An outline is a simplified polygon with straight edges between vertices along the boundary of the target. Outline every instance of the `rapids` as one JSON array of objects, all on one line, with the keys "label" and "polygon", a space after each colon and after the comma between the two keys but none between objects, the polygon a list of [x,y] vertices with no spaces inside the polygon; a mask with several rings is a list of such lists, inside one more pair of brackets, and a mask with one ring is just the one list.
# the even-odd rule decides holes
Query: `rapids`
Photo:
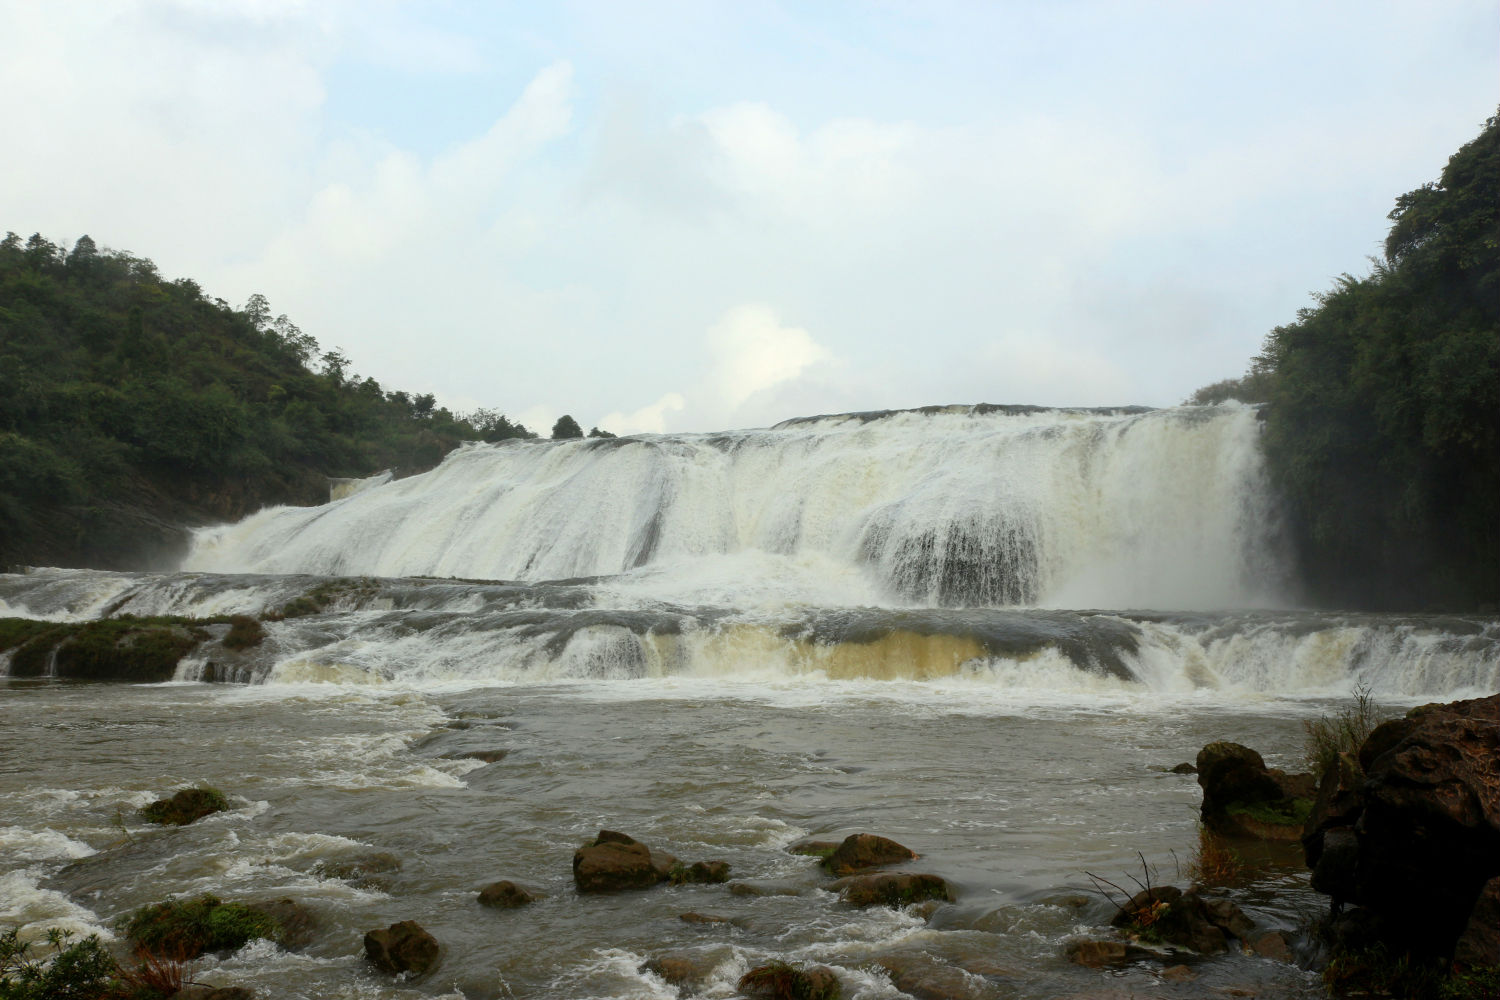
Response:
[{"label": "rapids", "polygon": [[[162,896],[207,892],[252,902],[293,896],[313,907],[322,931],[305,953],[260,944],[200,963],[198,977],[280,998],[654,998],[680,995],[640,963],[665,951],[691,955],[704,975],[685,995],[727,999],[749,965],[776,958],[833,965],[852,1000],[906,997],[881,964],[961,985],[976,1000],[1127,993],[1188,998],[1241,989],[1278,998],[1322,995],[1308,972],[1243,954],[1194,963],[1194,982],[1164,982],[1159,961],[1104,974],[1068,963],[1064,943],[1107,922],[1112,912],[1085,873],[1127,882],[1146,858],[1157,880],[1184,884],[1196,834],[1197,784],[1166,770],[1216,738],[1255,745],[1273,766],[1298,768],[1303,723],[1367,687],[1388,710],[1500,690],[1500,623],[1493,616],[1303,611],[1259,450],[1256,410],[1232,404],[1209,408],[1074,410],[982,406],[813,418],[731,433],[466,446],[424,475],[333,482],[326,506],[266,509],[236,524],[201,529],[177,573],[126,573],[38,568],[0,575],[0,616],[67,622],[121,615],[261,616],[266,639],[250,649],[226,649],[219,624],[164,686],[91,685],[5,677],[11,654],[0,652],[0,728],[13,751],[0,759],[0,922],[35,938],[54,925],[112,938],[117,918]],[[790,842],[864,830],[895,836],[958,888],[959,900],[930,914],[845,908]],[[602,827],[623,830],[687,859],[724,858],[749,891],[687,885],[601,899],[574,894],[568,873],[572,849]],[[1279,859],[1231,890],[1258,925],[1295,936],[1320,905],[1299,867]],[[391,982],[359,957],[362,931],[403,919],[419,919],[446,947],[440,970],[423,980]],[[177,831],[146,827],[135,811],[157,795],[199,781],[225,788],[235,808]],[[368,885],[322,875],[318,866],[371,851],[394,851],[403,869]],[[482,911],[473,891],[502,877],[539,887],[548,898],[518,912]],[[693,926],[677,918],[695,909],[731,922]]]}]

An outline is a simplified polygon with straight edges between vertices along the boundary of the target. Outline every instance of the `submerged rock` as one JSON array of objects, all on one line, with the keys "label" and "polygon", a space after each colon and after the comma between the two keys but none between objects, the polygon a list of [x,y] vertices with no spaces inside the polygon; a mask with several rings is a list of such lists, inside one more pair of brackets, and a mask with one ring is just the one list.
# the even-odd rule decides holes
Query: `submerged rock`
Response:
[{"label": "submerged rock", "polygon": [[713,861],[696,862],[691,865],[676,864],[670,871],[669,880],[673,885],[690,884],[720,884],[728,881],[730,868],[727,862],[717,860]]},{"label": "submerged rock", "polygon": [[840,845],[840,841],[831,841],[808,839],[789,845],[786,849],[788,853],[806,856],[811,856],[826,860]]},{"label": "submerged rock", "polygon": [[860,907],[876,905],[900,907],[926,900],[952,901],[954,896],[946,881],[936,874],[904,873],[880,873],[850,876],[833,883],[832,888],[839,892],[841,900],[851,905]]},{"label": "submerged rock", "polygon": [[919,856],[914,852],[893,840],[872,834],[854,834],[842,841],[822,862],[824,868],[831,874],[838,876],[850,875],[867,869],[878,868],[915,859]]},{"label": "submerged rock", "polygon": [[707,979],[718,962],[715,958],[707,955],[684,952],[673,952],[652,957],[642,964],[641,969],[656,975],[670,985],[681,987],[699,983]]},{"label": "submerged rock", "polygon": [[711,924],[725,924],[732,923],[731,918],[725,916],[692,912],[680,914],[679,919],[687,923],[704,925]]},{"label": "submerged rock", "polygon": [[575,883],[579,892],[608,892],[647,888],[669,879],[674,866],[679,865],[676,858],[663,852],[655,852],[627,835],[613,831],[601,830],[595,840],[576,851],[573,860],[573,871]]},{"label": "submerged rock", "polygon": [[363,940],[367,958],[381,970],[394,975],[409,972],[420,976],[436,965],[441,949],[435,938],[413,920],[397,922],[384,930],[377,929],[367,932]]},{"label": "submerged rock", "polygon": [[147,821],[162,825],[188,825],[205,816],[229,809],[228,801],[222,792],[210,787],[185,788],[166,799],[159,799],[142,808],[139,814]]},{"label": "submerged rock", "polygon": [[541,894],[518,885],[510,881],[498,881],[482,888],[478,895],[478,904],[495,908],[515,908],[535,902],[542,898]]},{"label": "submerged rock", "polygon": [[397,871],[402,868],[401,858],[388,852],[371,852],[335,860],[324,860],[314,866],[313,873],[322,878],[344,880],[357,887],[371,887],[384,888],[387,880],[376,877]]}]

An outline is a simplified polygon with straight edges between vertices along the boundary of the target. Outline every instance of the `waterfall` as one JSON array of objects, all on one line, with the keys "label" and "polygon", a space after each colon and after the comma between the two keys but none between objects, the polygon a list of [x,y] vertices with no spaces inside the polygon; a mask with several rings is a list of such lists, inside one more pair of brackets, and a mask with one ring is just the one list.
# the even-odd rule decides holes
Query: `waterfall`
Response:
[{"label": "waterfall", "polygon": [[1256,409],[1230,405],[1159,410],[1056,410],[979,407],[811,418],[759,430],[568,441],[519,441],[464,446],[428,473],[369,486],[318,508],[268,508],[239,523],[200,531],[182,568],[208,572],[442,577],[527,581],[614,577],[621,589],[686,602],[715,577],[734,581],[739,601],[922,607],[1231,608],[1285,604],[1286,573],[1259,444]]}]

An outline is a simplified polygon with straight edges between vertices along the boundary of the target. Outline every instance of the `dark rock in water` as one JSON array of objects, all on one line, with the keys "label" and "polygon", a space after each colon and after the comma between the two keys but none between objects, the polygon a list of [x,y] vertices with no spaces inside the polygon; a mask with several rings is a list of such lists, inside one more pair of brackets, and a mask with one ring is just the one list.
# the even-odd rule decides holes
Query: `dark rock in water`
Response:
[{"label": "dark rock in water", "polygon": [[304,904],[289,897],[276,900],[252,904],[249,908],[270,918],[278,928],[275,939],[280,946],[289,950],[300,950],[312,943],[320,929],[321,923],[315,912]]},{"label": "dark rock in water", "polygon": [[1312,808],[1312,778],[1304,775],[1290,775],[1267,769],[1259,753],[1240,744],[1220,741],[1206,745],[1197,757],[1198,781],[1203,790],[1201,818],[1209,829],[1225,836],[1294,841],[1301,839],[1305,821]]},{"label": "dark rock in water", "polygon": [[1229,934],[1243,938],[1253,931],[1253,925],[1232,901],[1217,899],[1205,900],[1195,889],[1185,893],[1173,886],[1160,886],[1140,891],[1125,904],[1110,923],[1144,940],[1176,945],[1205,954],[1222,952],[1228,949],[1227,938]]},{"label": "dark rock in water", "polygon": [[1180,983],[1193,981],[1197,978],[1197,974],[1188,965],[1180,964],[1162,969],[1161,978],[1166,981]]},{"label": "dark rock in water", "polygon": [[803,840],[788,846],[786,849],[789,853],[826,859],[840,846],[840,842],[836,841],[810,840]]},{"label": "dark rock in water", "polygon": [[992,1000],[1006,994],[992,983],[955,966],[927,955],[910,955],[902,954],[879,959],[877,964],[889,974],[893,986],[902,993],[920,1000]]},{"label": "dark rock in water", "polygon": [[640,966],[643,970],[656,975],[670,985],[682,987],[704,981],[712,971],[716,963],[713,957],[699,954],[676,952],[653,957]]},{"label": "dark rock in water", "polygon": [[1185,775],[1198,773],[1198,768],[1192,763],[1184,762],[1176,765],[1170,769],[1170,773]]},{"label": "dark rock in water", "polygon": [[1097,940],[1093,939],[1072,941],[1067,945],[1066,954],[1075,963],[1090,968],[1101,968],[1109,966],[1125,964],[1133,960],[1132,949],[1123,941],[1112,939]]},{"label": "dark rock in water", "polygon": [[402,864],[400,858],[388,852],[372,852],[336,860],[325,860],[318,863],[312,871],[319,877],[346,881],[358,887],[384,887],[384,880],[374,877],[401,870]]},{"label": "dark rock in water", "polygon": [[1371,733],[1353,759],[1347,754],[1324,774],[1304,845],[1314,871],[1314,887],[1360,907],[1329,924],[1335,947],[1364,948],[1380,942],[1390,953],[1440,959],[1455,956],[1461,938],[1466,954],[1492,954],[1485,937],[1500,933],[1492,881],[1500,877],[1500,694],[1486,698],[1417,708],[1404,718],[1382,724]]},{"label": "dark rock in water", "polygon": [[680,914],[679,919],[687,923],[696,924],[723,924],[732,923],[731,918],[718,915],[706,914],[694,912]]},{"label": "dark rock in water", "polygon": [[381,970],[394,975],[409,972],[420,976],[436,965],[441,950],[437,941],[416,922],[407,920],[396,923],[383,930],[373,930],[366,933],[364,943],[367,958]]},{"label": "dark rock in water", "polygon": [[499,881],[486,886],[479,891],[478,900],[481,905],[497,908],[515,908],[535,902],[543,897],[540,894],[517,885],[510,881]]},{"label": "dark rock in water", "polygon": [[181,826],[190,824],[205,816],[228,809],[228,803],[223,793],[212,787],[182,789],[167,799],[157,800],[139,810],[143,819],[156,824]]},{"label": "dark rock in water", "polygon": [[282,930],[276,919],[260,908],[234,902],[225,903],[211,893],[194,898],[181,898],[147,905],[136,910],[120,923],[125,936],[137,952],[182,961],[193,959],[209,952],[226,953],[237,950],[253,939],[280,940]]},{"label": "dark rock in water", "polygon": [[1485,885],[1470,912],[1468,921],[1456,944],[1453,957],[1455,962],[1466,968],[1489,967],[1500,967],[1500,878],[1492,878]]},{"label": "dark rock in water", "polygon": [[751,969],[738,981],[737,988],[748,997],[769,1000],[837,1000],[841,995],[841,986],[834,971],[824,966],[800,967],[781,962],[774,962]]},{"label": "dark rock in water", "polygon": [[1286,935],[1279,931],[1271,931],[1253,940],[1250,945],[1255,954],[1270,959],[1286,963],[1294,963],[1294,956]]},{"label": "dark rock in water", "polygon": [[506,749],[482,749],[478,750],[458,751],[443,754],[443,759],[458,760],[476,760],[486,763],[493,763],[503,760],[510,752]]},{"label": "dark rock in water", "polygon": [[580,892],[606,892],[647,888],[669,879],[674,866],[679,865],[676,858],[662,852],[655,852],[627,835],[613,831],[601,830],[596,840],[574,852],[573,867],[575,884]]},{"label": "dark rock in water", "polygon": [[255,994],[250,989],[243,987],[216,987],[205,985],[195,985],[187,987],[173,995],[173,1000],[255,1000]]},{"label": "dark rock in water", "polygon": [[752,881],[739,881],[729,884],[728,889],[732,895],[747,896],[790,896],[801,895],[804,891],[804,887],[794,882],[779,880],[756,880]]},{"label": "dark rock in water", "polygon": [[833,883],[832,888],[838,891],[843,902],[859,907],[877,905],[897,907],[932,899],[951,902],[954,897],[947,883],[941,877],[930,874],[908,873],[877,873],[875,874],[850,876]]},{"label": "dark rock in water", "polygon": [[823,862],[823,866],[829,873],[839,876],[854,874],[860,871],[916,859],[918,855],[897,842],[873,834],[855,834],[846,838]]},{"label": "dark rock in water", "polygon": [[671,869],[669,880],[673,885],[690,884],[720,884],[728,881],[730,868],[727,862],[717,860],[704,862],[696,862],[689,866],[678,864]]}]

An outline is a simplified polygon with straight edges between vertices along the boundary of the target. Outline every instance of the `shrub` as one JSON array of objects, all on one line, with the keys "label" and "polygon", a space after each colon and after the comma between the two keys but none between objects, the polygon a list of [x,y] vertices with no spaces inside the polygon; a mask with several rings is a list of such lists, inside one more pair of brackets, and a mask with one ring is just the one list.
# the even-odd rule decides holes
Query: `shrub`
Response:
[{"label": "shrub", "polygon": [[119,967],[97,937],[92,935],[73,944],[68,944],[69,933],[54,928],[48,932],[47,942],[52,951],[51,959],[32,955],[30,943],[19,941],[18,929],[12,928],[0,934],[0,1000],[100,1000],[125,996],[118,981]]},{"label": "shrub", "polygon": [[210,893],[194,899],[166,901],[142,907],[121,922],[120,929],[139,951],[182,961],[197,957],[205,952],[236,950],[254,938],[277,939],[281,931],[280,924],[270,915],[244,904],[223,902]]},{"label": "shrub", "polygon": [[1320,777],[1331,766],[1337,762],[1342,752],[1356,753],[1370,733],[1388,717],[1388,713],[1374,701],[1369,685],[1361,683],[1355,687],[1353,704],[1331,716],[1325,714],[1317,720],[1308,720],[1303,723],[1306,736],[1304,747],[1304,760],[1314,775]]}]

